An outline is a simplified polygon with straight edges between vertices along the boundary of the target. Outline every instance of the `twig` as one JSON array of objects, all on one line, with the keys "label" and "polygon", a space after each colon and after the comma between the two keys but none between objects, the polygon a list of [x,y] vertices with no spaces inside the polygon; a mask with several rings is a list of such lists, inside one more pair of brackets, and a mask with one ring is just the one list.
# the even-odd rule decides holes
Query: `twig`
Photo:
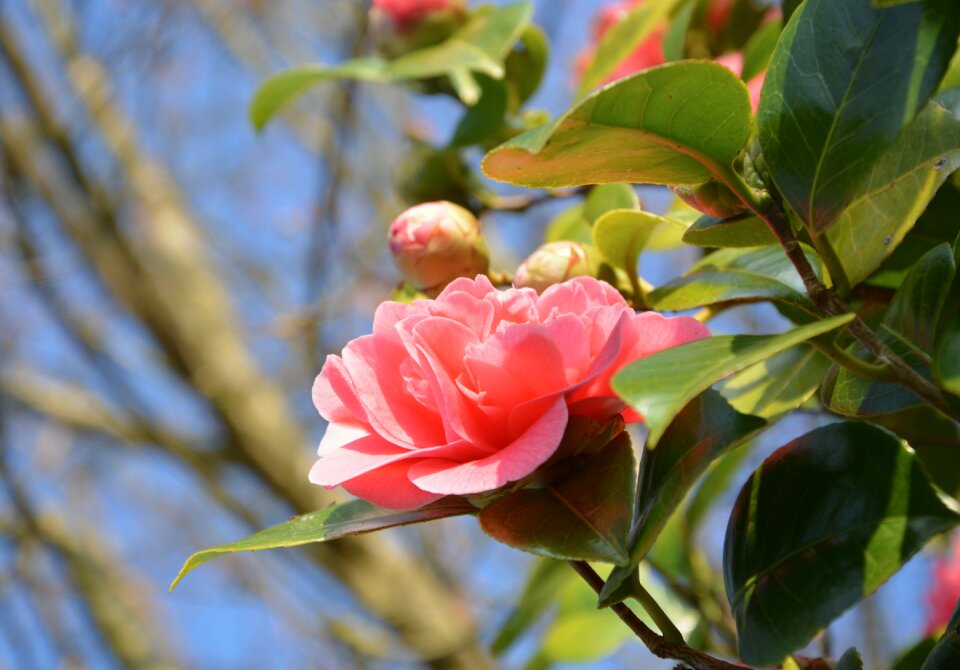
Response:
[{"label": "twig", "polygon": [[[611,610],[620,618],[654,655],[660,658],[678,660],[696,670],[743,670],[749,666],[733,664],[706,654],[683,644],[671,643],[644,624],[630,608],[622,602],[611,606]],[[568,561],[571,566],[598,595],[603,587],[603,580],[588,563],[581,561]]]}]

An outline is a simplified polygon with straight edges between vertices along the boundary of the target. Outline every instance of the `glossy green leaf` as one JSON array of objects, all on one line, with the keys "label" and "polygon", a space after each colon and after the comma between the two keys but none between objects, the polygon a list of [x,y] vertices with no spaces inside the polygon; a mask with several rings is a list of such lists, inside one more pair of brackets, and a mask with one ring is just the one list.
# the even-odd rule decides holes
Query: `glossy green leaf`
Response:
[{"label": "glossy green leaf", "polygon": [[546,558],[538,558],[533,565],[519,599],[498,631],[490,648],[495,657],[502,655],[516,640],[533,626],[558,598],[558,590],[565,582],[569,581],[570,569],[564,562]]},{"label": "glossy green leaf", "polygon": [[[813,315],[817,313],[805,290],[802,280],[779,245],[755,248],[738,248],[722,249],[709,255],[697,263],[683,276],[659,287],[648,295],[647,302],[657,310],[677,311],[722,303],[769,301],[780,301],[802,309]],[[808,256],[814,268],[819,268],[819,259],[808,251]]]},{"label": "glossy green leaf", "polygon": [[764,155],[777,186],[794,211],[815,231],[829,228],[856,196],[859,185],[877,160],[936,89],[954,51],[960,31],[960,13],[955,11],[954,0],[932,0],[882,9],[873,8],[869,0],[806,0],[792,17],[782,34],[766,77],[758,113],[759,136]]},{"label": "glossy green leaf", "polygon": [[611,210],[634,209],[639,208],[640,202],[638,196],[630,184],[621,183],[600,184],[591,189],[585,200],[583,214],[589,224],[593,224],[603,215]]},{"label": "glossy green leaf", "polygon": [[960,601],[956,607],[943,635],[931,652],[920,670],[952,670],[960,666]]},{"label": "glossy green leaf", "polygon": [[681,225],[670,219],[638,210],[614,210],[606,213],[595,222],[593,229],[593,242],[610,264],[629,273],[636,272],[640,254],[656,229],[661,226],[674,226],[682,229]]},{"label": "glossy green leaf", "polygon": [[830,361],[812,346],[804,344],[784,351],[741,372],[726,382],[719,390],[735,409],[746,414],[769,418],[779,415],[798,407],[815,393],[830,365]]},{"label": "glossy green leaf", "polygon": [[898,246],[924,211],[950,173],[960,167],[960,90],[955,89],[944,93],[931,100],[872,167],[855,190],[852,198],[826,236],[836,251],[851,284],[856,285],[868,277]]},{"label": "glossy green leaf", "polygon": [[[927,253],[906,276],[877,331],[880,338],[923,375],[929,378],[932,374],[928,362],[933,346],[934,331],[948,293],[944,288],[952,282],[955,272],[955,263],[952,249],[944,243]],[[873,382],[833,365],[825,378],[822,395],[823,402],[834,412],[850,416],[868,416],[897,411],[921,404],[921,400],[899,384]],[[852,355],[868,361],[871,356],[862,345],[856,344],[847,349]]]},{"label": "glossy green leaf", "polygon": [[767,69],[782,29],[782,23],[778,18],[766,23],[756,30],[744,47],[744,63],[741,76],[745,81],[749,81],[754,77]]},{"label": "glossy green leaf", "polygon": [[849,314],[811,323],[778,335],[751,335],[715,336],[680,345],[645,357],[629,365],[613,377],[612,384],[614,391],[644,417],[649,430],[646,444],[650,448],[655,447],[671,422],[688,403],[719,380],[796,345],[839,328],[852,320],[854,315]]},{"label": "glossy green leaf", "polygon": [[632,53],[668,15],[677,0],[651,0],[635,7],[624,17],[609,29],[600,41],[588,67],[581,79],[577,97],[581,97],[604,81],[614,72],[618,65]]},{"label": "glossy green leaf", "polygon": [[622,433],[596,457],[581,456],[583,463],[571,463],[566,474],[542,488],[519,490],[500,498],[483,509],[479,516],[481,528],[494,539],[516,548],[553,558],[568,560],[593,560],[620,564],[628,561],[628,536],[634,503],[636,475],[632,446],[626,433]]},{"label": "glossy green leaf", "polygon": [[741,490],[731,515],[724,548],[725,586],[737,626],[739,656],[750,665],[773,664],[800,647],[862,597],[877,589],[932,537],[957,525],[960,516],[932,487],[912,451],[895,436],[878,427],[863,423],[838,423],[816,429],[780,448],[756,470]]},{"label": "glossy green leaf", "polygon": [[389,61],[378,58],[363,58],[332,66],[310,64],[296,67],[268,78],[261,84],[250,103],[249,114],[255,128],[260,129],[284,106],[304,93],[311,87],[324,81],[346,79],[385,83],[447,75],[460,71],[485,74],[498,79],[504,76],[503,61],[530,21],[533,10],[528,3],[522,2],[495,8],[489,7],[475,11],[468,21],[445,41],[437,45],[418,50]]},{"label": "glossy green leaf", "polygon": [[708,390],[689,403],[668,427],[655,450],[645,450],[640,466],[637,514],[631,539],[631,556],[634,561],[641,561],[653,545],[670,516],[676,510],[710,464],[718,457],[748,440],[767,425],[763,419],[738,413],[715,391]]},{"label": "glossy green leaf", "polygon": [[285,522],[258,532],[242,540],[196,552],[187,559],[170,587],[171,591],[191,571],[214,558],[231,553],[298,546],[311,543],[324,542],[347,536],[367,533],[392,527],[417,523],[453,516],[476,513],[476,509],[464,501],[452,498],[448,500],[442,500],[419,509],[407,511],[392,511],[379,508],[361,500],[356,500],[336,505],[295,517]]},{"label": "glossy green leaf", "polygon": [[729,451],[713,462],[693,494],[689,498],[685,512],[685,528],[688,538],[692,539],[697,530],[714,507],[714,503],[728,490],[733,480],[746,460],[754,450],[755,442],[749,442],[734,450]]},{"label": "glossy green leaf", "polygon": [[688,244],[704,247],[749,247],[773,245],[779,244],[776,239],[764,221],[755,216],[739,217],[720,219],[706,215],[698,218],[686,231],[683,236],[683,241]]},{"label": "glossy green leaf", "polygon": [[487,154],[482,165],[485,174],[496,180],[532,187],[554,187],[617,182],[667,184],[701,183],[716,174],[726,174],[750,136],[751,113],[747,90],[742,81],[722,65],[703,61],[681,61],[653,68],[621,80],[596,91],[553,122],[522,134]]}]

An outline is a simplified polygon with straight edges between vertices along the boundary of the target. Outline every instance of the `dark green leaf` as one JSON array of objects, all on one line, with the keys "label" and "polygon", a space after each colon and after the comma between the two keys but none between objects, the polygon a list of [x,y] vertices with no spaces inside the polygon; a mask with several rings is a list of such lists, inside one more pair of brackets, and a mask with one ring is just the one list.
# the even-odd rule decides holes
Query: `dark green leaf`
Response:
[{"label": "dark green leaf", "polygon": [[933,649],[920,670],[953,670],[960,665],[960,603],[959,601],[944,634]]},{"label": "dark green leaf", "polygon": [[773,664],[801,646],[863,596],[872,592],[893,574],[932,537],[957,525],[960,515],[946,504],[929,482],[913,453],[895,436],[878,427],[863,423],[839,423],[820,428],[792,441],[769,457],[744,485],[731,514],[724,550],[725,586],[737,625],[739,656],[750,665]]},{"label": "dark green leaf", "polygon": [[[799,274],[779,246],[722,249],[709,255],[692,267],[684,276],[659,287],[648,296],[648,304],[658,310],[677,311],[721,303],[750,302],[776,300],[801,308],[813,315],[818,314],[807,294]],[[808,251],[808,257],[815,268],[819,268],[819,259]]]},{"label": "dark green leaf", "polygon": [[569,568],[564,562],[545,558],[538,558],[533,564],[523,591],[513,609],[498,631],[491,645],[491,652],[496,656],[500,656],[546,612],[559,596],[558,590],[568,579],[570,572]]},{"label": "dark green leaf", "polygon": [[508,104],[508,96],[507,85],[502,81],[481,75],[475,78],[481,89],[481,94],[476,104],[467,108],[456,129],[450,142],[451,146],[465,146],[482,142],[499,131],[503,124]]},{"label": "dark green leaf", "polygon": [[[960,274],[955,274],[952,285],[946,296],[946,301],[942,312],[943,316],[937,326],[937,332],[934,350],[934,374],[938,383],[942,388],[955,395],[960,397]],[[958,235],[954,244],[953,250],[955,262],[960,262],[960,235]]]},{"label": "dark green leaf", "polygon": [[683,237],[683,241],[689,244],[705,247],[748,247],[774,245],[778,243],[776,239],[764,221],[755,216],[739,217],[720,219],[706,215],[697,219],[687,230]]},{"label": "dark green leaf", "polygon": [[188,558],[170,587],[171,591],[190,572],[199,566],[213,559],[226,554],[294,546],[328,541],[347,536],[367,533],[387,528],[454,516],[475,513],[476,509],[471,504],[452,498],[437,502],[416,510],[402,511],[385,510],[361,500],[351,501],[292,518],[288,521],[260,531],[242,540],[196,552]]},{"label": "dark green leaf", "polygon": [[927,637],[914,645],[897,657],[890,669],[891,670],[920,670],[925,660],[930,654],[936,644],[936,640],[931,637]]},{"label": "dark green leaf", "polygon": [[783,21],[787,23],[798,8],[799,8],[803,1],[804,0],[782,0],[782,5]]},{"label": "dark green leaf", "polygon": [[829,360],[812,346],[804,344],[787,350],[748,368],[727,381],[721,388],[721,392],[735,409],[747,414],[768,418],[774,417],[796,408],[814,394],[830,365]]},{"label": "dark green leaf", "polygon": [[656,540],[671,514],[678,508],[687,494],[715,459],[748,440],[767,425],[764,420],[738,413],[715,391],[708,390],[696,398],[681,411],[667,429],[655,450],[645,450],[641,461],[637,513],[631,540],[631,555],[634,561],[642,560]]},{"label": "dark green leaf", "polygon": [[474,12],[470,19],[449,38],[440,44],[415,51],[390,61],[377,58],[363,58],[332,66],[313,64],[299,66],[270,77],[261,84],[250,103],[249,114],[255,128],[260,129],[284,106],[320,82],[339,79],[351,79],[384,83],[449,75],[458,71],[484,74],[498,79],[504,76],[503,61],[530,21],[532,10],[528,3],[515,3],[497,8],[483,8]]},{"label": "dark green leaf", "polygon": [[766,77],[758,115],[760,142],[773,179],[792,208],[815,232],[828,229],[855,197],[858,186],[876,161],[935,90],[955,49],[960,31],[960,14],[955,9],[955,0],[932,0],[882,9],[873,8],[869,0],[805,0],[783,31]]},{"label": "dark green leaf", "polygon": [[[881,339],[923,375],[929,378],[931,374],[928,362],[933,346],[934,331],[947,294],[943,287],[949,286],[955,273],[954,257],[950,245],[942,244],[926,254],[906,276],[877,332]],[[899,384],[872,382],[834,365],[825,378],[822,396],[823,401],[832,411],[849,416],[868,416],[897,411],[921,404],[921,400]],[[847,351],[863,360],[870,360],[870,355],[863,346],[855,343]]]},{"label": "dark green leaf", "polygon": [[626,59],[650,34],[667,15],[677,0],[657,0],[640,4],[631,10],[628,14],[609,29],[600,42],[590,63],[580,82],[578,97],[585,94],[608,78],[622,61]]},{"label": "dark green leaf", "polygon": [[858,651],[854,648],[850,648],[840,658],[835,666],[834,670],[863,670],[863,661]]},{"label": "dark green leaf", "polygon": [[613,378],[612,385],[615,392],[643,416],[649,429],[647,444],[649,448],[654,448],[674,418],[691,400],[721,379],[796,345],[845,325],[853,319],[853,313],[808,324],[779,335],[752,335],[716,336],[680,345],[642,358],[623,369]]},{"label": "dark green leaf", "polygon": [[623,564],[628,561],[627,542],[634,501],[636,474],[632,447],[628,435],[622,433],[597,456],[583,456],[584,463],[573,466],[560,478],[539,489],[523,489],[506,495],[484,508],[479,515],[481,528],[494,539],[516,548],[554,558],[569,560],[593,560]]},{"label": "dark green leaf", "polygon": [[722,65],[698,61],[680,61],[647,70],[600,89],[553,122],[523,134],[488,153],[483,162],[483,171],[493,179],[526,186],[551,187],[620,182],[666,184],[701,183],[715,175],[726,175],[750,136],[751,114],[747,90],[742,81]]},{"label": "dark green leaf", "polygon": [[960,166],[960,95],[957,89],[940,94],[925,107],[879,158],[853,192],[853,197],[826,236],[836,251],[851,285],[856,285],[868,277],[895,250],[930,202],[949,174]]}]

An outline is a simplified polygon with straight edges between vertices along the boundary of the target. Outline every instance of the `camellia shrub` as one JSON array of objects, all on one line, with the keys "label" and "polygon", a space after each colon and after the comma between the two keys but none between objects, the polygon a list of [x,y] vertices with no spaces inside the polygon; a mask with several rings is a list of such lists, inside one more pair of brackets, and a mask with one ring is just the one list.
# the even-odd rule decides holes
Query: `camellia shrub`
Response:
[{"label": "camellia shrub", "polygon": [[[462,104],[462,116],[446,146],[417,146],[400,193],[442,193],[443,201],[415,202],[390,225],[389,246],[405,283],[375,311],[372,331],[327,358],[313,388],[313,402],[328,424],[309,478],[317,486],[341,487],[356,498],[191,556],[177,577],[224,553],[298,545],[457,515],[472,515],[492,539],[548,559],[535,568],[517,612],[493,644],[502,653],[546,603],[562,571],[583,579],[596,592],[597,617],[613,617],[659,656],[691,668],[863,668],[855,648],[828,659],[796,655],[825,627],[892,576],[925,544],[960,523],[960,281],[956,272],[960,246],[960,4],[953,0],[642,0],[612,3],[599,15],[591,46],[578,58],[575,99],[566,112],[552,119],[526,105],[541,83],[550,50],[527,2],[472,6],[451,0],[373,0],[371,23],[374,54],[338,65],[303,65],[268,78],[250,104],[251,121],[259,129],[299,95],[324,81],[347,78],[409,87],[417,95],[451,96]],[[937,565],[930,612],[900,612],[931,636],[906,655],[903,668],[960,669],[960,626],[954,558]],[[570,205],[548,226],[545,243],[513,272],[493,271],[479,221],[491,210],[529,208],[566,199]],[[695,529],[729,482],[741,486],[726,529],[720,594],[697,546]],[[743,483],[733,480],[754,438],[797,410],[820,417],[819,427],[779,447]],[[742,303],[770,303],[790,325],[777,334],[710,335],[711,318]],[[654,286],[639,273],[646,252],[685,245],[700,248],[700,259],[677,278]],[[635,184],[670,187],[666,212],[647,212],[635,193]],[[528,187],[528,195],[499,196],[492,182]]]}]

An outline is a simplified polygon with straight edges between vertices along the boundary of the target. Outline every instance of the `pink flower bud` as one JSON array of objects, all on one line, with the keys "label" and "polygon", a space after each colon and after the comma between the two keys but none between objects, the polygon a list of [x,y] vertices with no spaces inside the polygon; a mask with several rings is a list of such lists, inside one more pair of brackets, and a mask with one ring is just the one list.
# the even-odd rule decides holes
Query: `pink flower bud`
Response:
[{"label": "pink flower bud", "polygon": [[392,222],[389,231],[389,246],[397,264],[406,279],[418,289],[430,295],[436,295],[450,282],[459,277],[473,277],[487,272],[489,261],[486,246],[480,232],[479,222],[468,210],[447,201],[421,203],[405,211]]},{"label": "pink flower bud", "polygon": [[463,23],[467,15],[466,0],[374,0],[370,15],[372,39],[382,53],[391,58],[399,56],[414,50],[441,42]]},{"label": "pink flower bud", "polygon": [[514,286],[521,288],[531,288],[541,293],[551,285],[558,284],[574,277],[594,275],[595,266],[586,247],[578,242],[564,240],[544,244],[526,259],[515,272]]}]

